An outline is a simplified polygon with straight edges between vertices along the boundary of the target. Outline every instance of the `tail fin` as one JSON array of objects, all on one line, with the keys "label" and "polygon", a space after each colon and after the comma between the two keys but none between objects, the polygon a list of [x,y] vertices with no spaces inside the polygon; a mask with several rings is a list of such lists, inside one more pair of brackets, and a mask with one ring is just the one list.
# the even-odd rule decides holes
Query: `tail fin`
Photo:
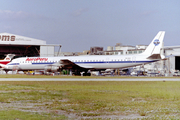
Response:
[{"label": "tail fin", "polygon": [[16,55],[12,54],[7,54],[5,58],[4,57],[4,61],[11,61],[11,59]]},{"label": "tail fin", "polygon": [[163,41],[165,33],[165,31],[159,31],[158,33],[146,49],[142,54],[149,56],[146,58],[149,59],[162,59],[161,52],[160,54],[161,50],[162,46],[163,48]]}]

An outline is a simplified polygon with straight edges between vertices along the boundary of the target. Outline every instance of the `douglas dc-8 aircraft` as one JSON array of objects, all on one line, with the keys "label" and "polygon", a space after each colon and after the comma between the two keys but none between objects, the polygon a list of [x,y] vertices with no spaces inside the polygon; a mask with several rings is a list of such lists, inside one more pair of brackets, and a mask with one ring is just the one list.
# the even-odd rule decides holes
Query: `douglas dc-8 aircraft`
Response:
[{"label": "douglas dc-8 aircraft", "polygon": [[71,56],[65,57],[67,56],[59,57],[25,57],[14,59],[9,63],[6,65],[1,65],[2,68],[7,72],[7,71],[16,70],[22,71],[33,70],[43,70],[46,72],[55,72],[59,71],[63,69],[71,69],[73,73],[78,74],[80,74],[80,72],[85,72],[87,75],[88,70],[99,70],[111,69],[126,68],[143,64],[152,63],[150,62],[155,62],[164,58],[164,57],[161,53],[161,48],[162,48],[165,31],[160,31],[155,37],[144,52],[140,54],[130,55],[97,55],[77,56]]}]

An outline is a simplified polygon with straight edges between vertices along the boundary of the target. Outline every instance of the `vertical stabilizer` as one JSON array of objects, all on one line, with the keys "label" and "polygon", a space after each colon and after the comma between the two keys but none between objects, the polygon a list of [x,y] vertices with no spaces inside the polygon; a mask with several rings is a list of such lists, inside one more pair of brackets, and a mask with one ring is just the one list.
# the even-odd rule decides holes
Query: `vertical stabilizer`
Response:
[{"label": "vertical stabilizer", "polygon": [[162,59],[161,55],[160,52],[161,54],[161,49],[163,46],[163,41],[165,33],[165,31],[159,31],[158,33],[146,49],[142,54],[145,55],[147,55],[147,59]]},{"label": "vertical stabilizer", "polygon": [[13,54],[7,54],[4,60],[7,61],[11,61],[12,59],[15,55]]}]

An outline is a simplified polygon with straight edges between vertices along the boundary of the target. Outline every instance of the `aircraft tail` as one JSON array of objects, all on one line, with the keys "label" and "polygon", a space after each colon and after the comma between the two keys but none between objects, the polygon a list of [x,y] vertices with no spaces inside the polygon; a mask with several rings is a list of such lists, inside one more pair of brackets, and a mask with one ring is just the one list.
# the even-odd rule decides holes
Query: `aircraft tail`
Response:
[{"label": "aircraft tail", "polygon": [[5,58],[4,57],[4,61],[11,61],[12,59],[15,55],[13,54],[7,54]]},{"label": "aircraft tail", "polygon": [[146,58],[149,59],[163,59],[164,57],[165,56],[161,55],[161,49],[163,46],[163,41],[165,33],[165,31],[159,31],[158,33],[146,49],[142,54],[145,55],[149,56]]}]

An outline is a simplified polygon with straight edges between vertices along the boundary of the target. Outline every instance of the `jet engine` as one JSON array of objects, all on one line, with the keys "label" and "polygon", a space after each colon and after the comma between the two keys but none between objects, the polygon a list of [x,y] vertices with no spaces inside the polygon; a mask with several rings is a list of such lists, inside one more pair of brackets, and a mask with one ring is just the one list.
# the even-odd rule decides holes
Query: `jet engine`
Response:
[{"label": "jet engine", "polygon": [[55,72],[60,71],[61,67],[62,66],[49,65],[45,67],[45,71],[48,72]]}]

